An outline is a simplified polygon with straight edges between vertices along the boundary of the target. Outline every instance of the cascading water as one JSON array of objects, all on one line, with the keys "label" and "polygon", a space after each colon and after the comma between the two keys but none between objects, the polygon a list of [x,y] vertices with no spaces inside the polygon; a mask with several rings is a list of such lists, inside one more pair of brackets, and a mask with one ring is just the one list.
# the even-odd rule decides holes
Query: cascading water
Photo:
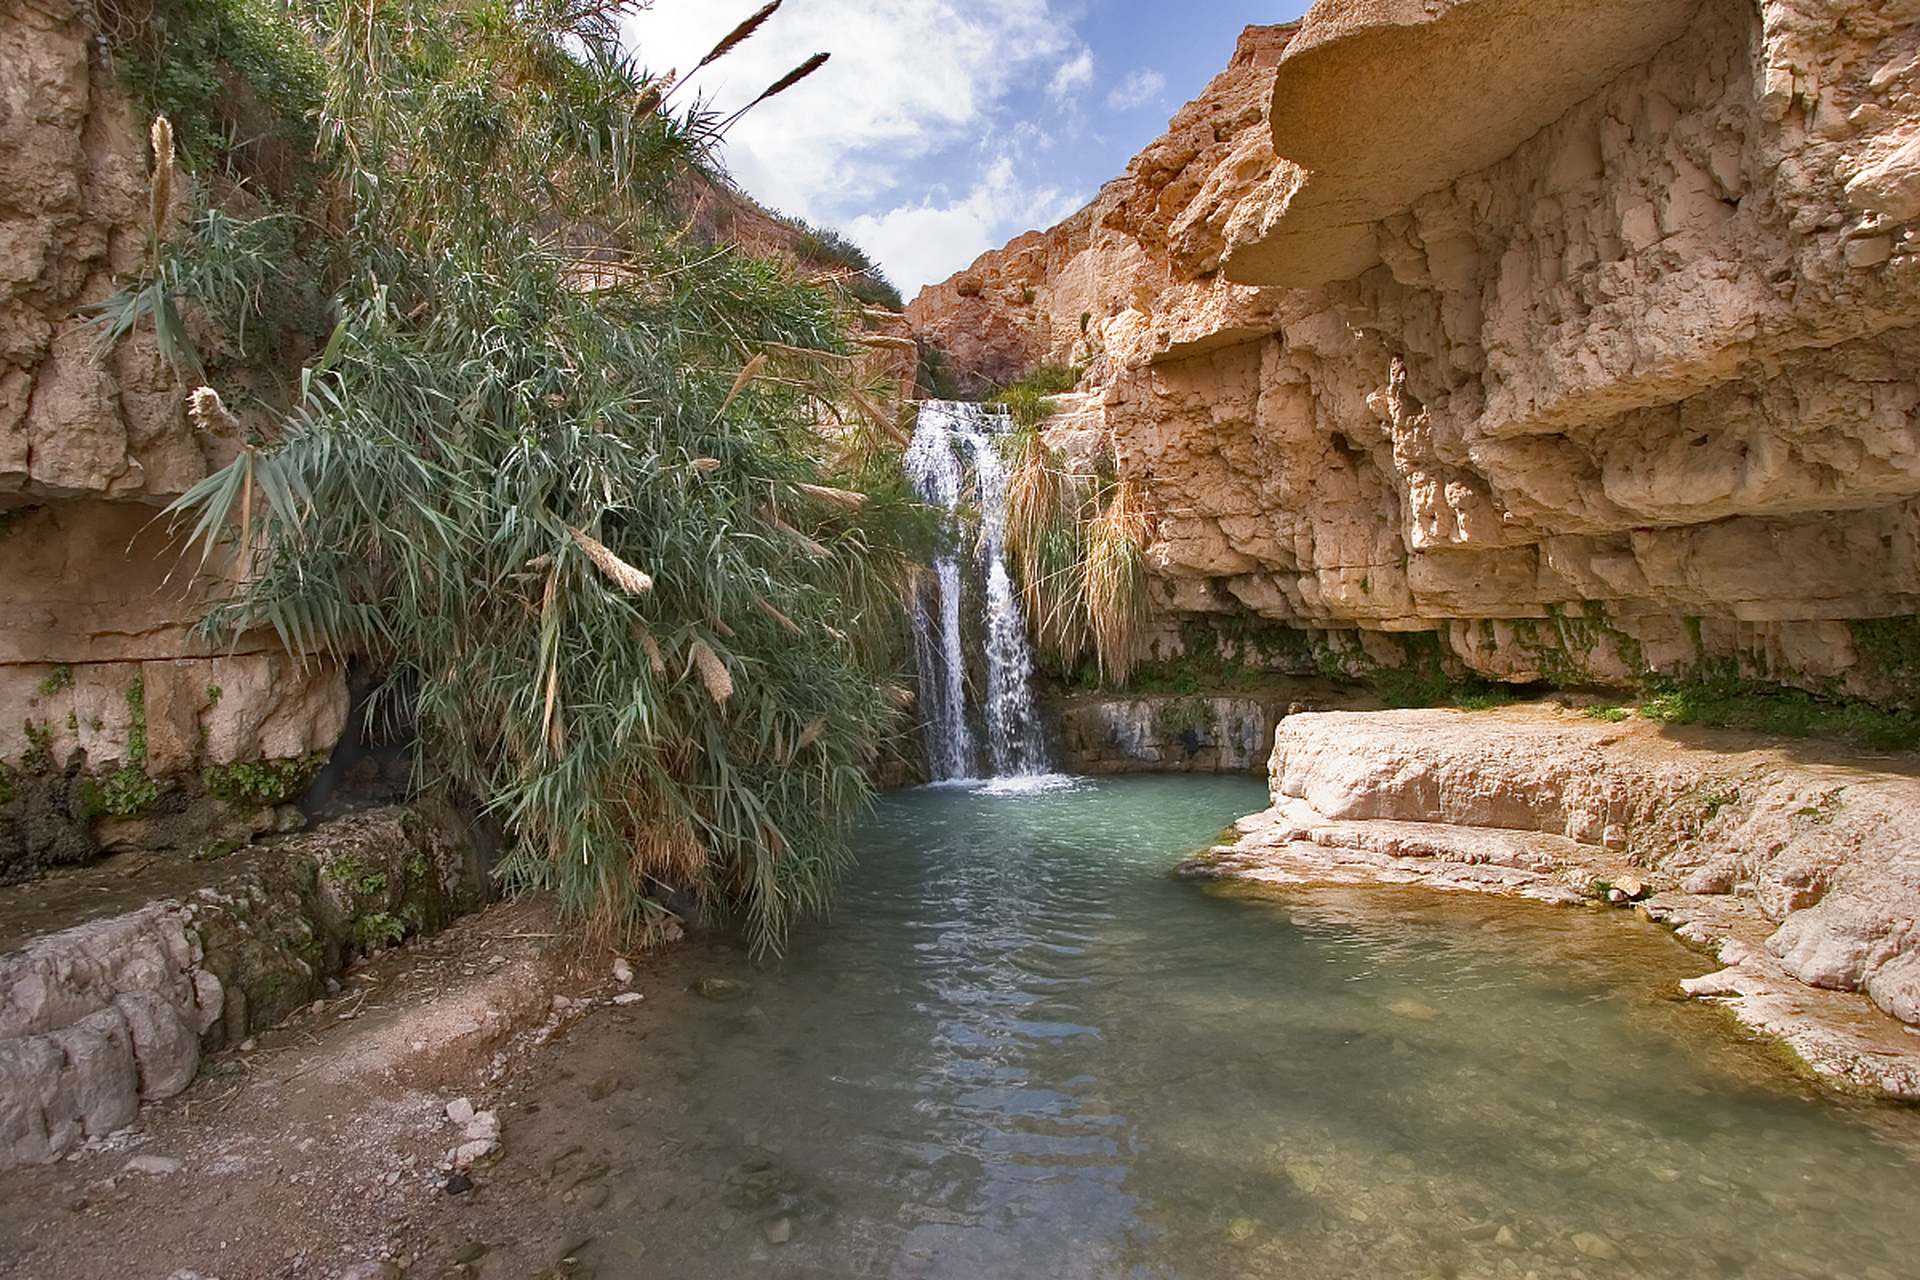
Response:
[{"label": "cascading water", "polygon": [[[995,777],[1043,775],[1046,771],[1045,749],[1029,686],[1033,663],[1024,615],[1005,564],[1006,471],[992,439],[993,423],[975,404],[930,400],[922,405],[903,467],[922,498],[958,516],[970,488],[977,497],[981,524],[977,550],[985,576],[987,677],[984,717],[991,770]],[[966,714],[966,658],[961,620],[965,540],[956,524],[946,550],[935,561],[938,595],[937,608],[929,588],[916,601],[915,633],[922,692],[922,711],[930,770],[936,781],[973,778],[978,754]]]}]

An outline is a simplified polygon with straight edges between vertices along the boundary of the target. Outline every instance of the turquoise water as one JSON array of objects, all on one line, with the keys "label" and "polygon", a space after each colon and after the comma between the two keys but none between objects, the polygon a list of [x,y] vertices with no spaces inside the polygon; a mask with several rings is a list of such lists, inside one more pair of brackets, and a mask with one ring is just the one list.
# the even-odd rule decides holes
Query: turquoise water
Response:
[{"label": "turquoise water", "polygon": [[927,789],[888,795],[860,834],[861,865],[832,921],[801,933],[785,962],[755,975],[750,999],[712,1006],[697,1046],[715,1127],[766,1163],[769,1192],[748,1207],[781,1242],[753,1247],[781,1267],[829,1274],[915,1277],[1912,1276],[1920,1273],[1920,1129],[1913,1111],[1820,1099],[1770,1048],[1742,1037],[1718,1009],[1672,998],[1676,981],[1714,966],[1631,915],[1396,890],[1303,893],[1269,900],[1223,895],[1168,878],[1168,868],[1266,797],[1247,779],[1148,778],[1075,783],[1033,794]]}]

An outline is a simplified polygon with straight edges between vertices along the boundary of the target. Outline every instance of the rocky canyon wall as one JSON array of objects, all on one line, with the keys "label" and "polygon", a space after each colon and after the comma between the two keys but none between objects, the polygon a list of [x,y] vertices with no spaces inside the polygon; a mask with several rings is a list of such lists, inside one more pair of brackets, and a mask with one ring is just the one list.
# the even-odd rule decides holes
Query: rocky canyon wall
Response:
[{"label": "rocky canyon wall", "polygon": [[915,332],[978,386],[1050,361],[1085,365],[1081,394],[1062,399],[1056,441],[1110,440],[1120,473],[1147,482],[1156,513],[1153,598],[1166,621],[1243,613],[1313,632],[1350,667],[1396,661],[1395,633],[1436,633],[1450,662],[1499,679],[1631,683],[1710,664],[1834,693],[1898,699],[1904,691],[1862,643],[1861,619],[1906,619],[1920,609],[1920,240],[1920,2],[1851,0],[1321,1],[1300,23],[1247,30],[1228,68],[1088,208],[1046,233],[1029,233],[914,300]]},{"label": "rocky canyon wall", "polygon": [[[268,635],[210,648],[189,635],[211,584],[160,513],[164,505],[236,454],[241,441],[198,432],[185,411],[185,391],[145,329],[107,347],[89,310],[146,268],[152,185],[147,127],[122,91],[88,5],[62,0],[21,0],[0,15],[0,237],[0,763],[25,773],[0,799],[0,882],[50,861],[79,860],[95,849],[91,836],[49,832],[75,816],[70,760],[91,770],[133,767],[156,776],[239,762],[294,757],[331,747],[345,724],[347,692],[341,669],[329,660],[289,655]],[[177,231],[186,216],[186,177],[176,171],[162,232]],[[49,812],[7,814],[6,802]]]}]

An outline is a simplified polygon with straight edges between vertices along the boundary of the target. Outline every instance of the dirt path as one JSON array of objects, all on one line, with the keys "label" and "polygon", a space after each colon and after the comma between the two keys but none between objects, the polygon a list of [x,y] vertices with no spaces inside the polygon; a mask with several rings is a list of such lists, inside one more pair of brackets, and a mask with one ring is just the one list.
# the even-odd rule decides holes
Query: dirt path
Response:
[{"label": "dirt path", "polygon": [[[647,1025],[692,996],[687,973],[745,968],[736,951],[699,943],[640,963],[631,986],[613,980],[611,953],[589,955],[557,939],[550,905],[536,900],[502,905],[354,967],[335,995],[242,1047],[213,1057],[187,1093],[144,1111],[135,1126],[49,1166],[0,1174],[0,1276],[53,1280],[250,1280],[267,1277],[588,1275],[589,1268],[564,1262],[565,1249],[602,1234],[591,1215],[608,1201],[600,1180],[614,1163],[603,1104],[612,1098],[618,1126],[667,1133],[686,1107],[671,1057],[637,1059],[629,1052]],[[447,1155],[465,1136],[447,1117],[447,1103],[461,1097],[502,1119],[504,1151],[484,1158],[449,1192]],[[557,1038],[605,1038],[606,1081],[543,1078],[539,1050]],[[666,1235],[691,1247],[705,1238],[707,1209],[669,1192],[685,1175],[669,1168],[660,1174],[660,1209],[682,1209]],[[673,1153],[700,1155],[697,1136],[681,1135]],[[548,1107],[528,1101],[535,1082]],[[602,1269],[601,1275],[669,1273]],[[612,1003],[624,991],[644,999]]]}]

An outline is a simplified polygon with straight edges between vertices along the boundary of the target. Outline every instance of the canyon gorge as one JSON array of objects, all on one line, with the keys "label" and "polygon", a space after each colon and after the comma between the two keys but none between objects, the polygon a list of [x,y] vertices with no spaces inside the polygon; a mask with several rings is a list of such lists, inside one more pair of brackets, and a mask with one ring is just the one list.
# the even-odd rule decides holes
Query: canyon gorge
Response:
[{"label": "canyon gorge", "polygon": [[1084,369],[1048,429],[1071,452],[1110,443],[1119,474],[1144,484],[1157,522],[1148,555],[1163,654],[1179,651],[1178,625],[1237,615],[1310,632],[1322,653],[1354,673],[1408,662],[1411,635],[1433,636],[1450,667],[1502,681],[1625,685],[1714,668],[1833,694],[1905,701],[1899,625],[1920,603],[1916,346],[1920,150],[1914,116],[1920,44],[1912,5],[1835,3],[1479,3],[1319,5],[1301,23],[1247,29],[1227,69],[1087,207],[1055,227],[1022,236],[913,300],[908,318],[963,388],[1004,382],[1048,363]]}]

